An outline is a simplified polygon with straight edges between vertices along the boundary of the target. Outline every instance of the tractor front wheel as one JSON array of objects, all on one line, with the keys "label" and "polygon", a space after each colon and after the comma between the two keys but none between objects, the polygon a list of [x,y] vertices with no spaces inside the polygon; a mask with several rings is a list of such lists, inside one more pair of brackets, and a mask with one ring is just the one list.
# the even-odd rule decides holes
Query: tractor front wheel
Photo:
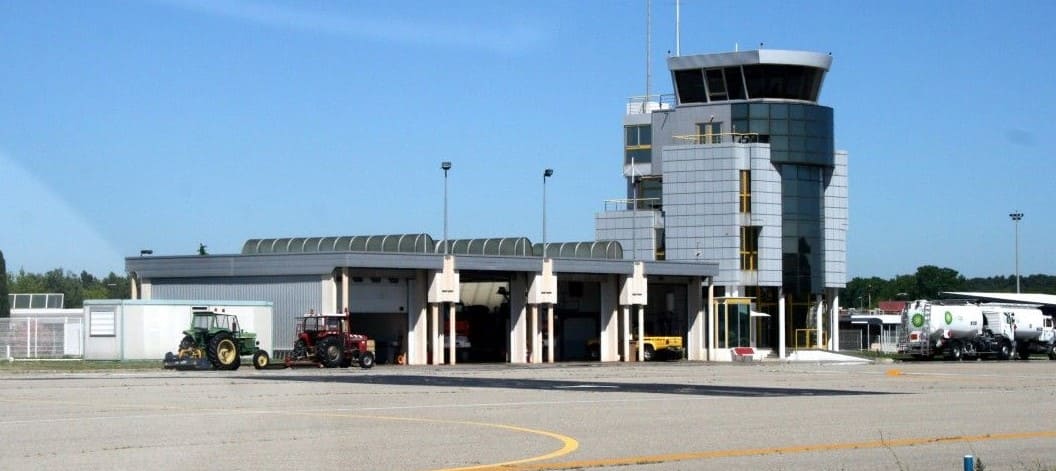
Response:
[{"label": "tractor front wheel", "polygon": [[195,341],[193,337],[189,335],[185,335],[181,341],[179,345],[179,350],[186,350],[191,348],[195,346]]},{"label": "tractor front wheel", "polygon": [[236,343],[229,334],[225,332],[217,333],[210,341],[207,354],[210,362],[215,369],[228,370],[237,370],[240,365],[240,358]]},{"label": "tractor front wheel", "polygon": [[268,353],[264,350],[258,350],[253,356],[253,364],[256,369],[263,369],[267,368],[270,363],[270,359]]},{"label": "tractor front wheel", "polygon": [[306,342],[304,340],[298,339],[295,343],[290,355],[293,360],[300,360],[308,357],[308,350]]},{"label": "tractor front wheel", "polygon": [[344,350],[341,340],[337,337],[329,337],[319,341],[316,347],[316,356],[323,365],[329,368],[333,368],[340,367],[344,360]]},{"label": "tractor front wheel", "polygon": [[359,362],[360,367],[364,369],[368,369],[373,367],[375,363],[375,357],[373,352],[368,351],[364,352],[360,355]]}]

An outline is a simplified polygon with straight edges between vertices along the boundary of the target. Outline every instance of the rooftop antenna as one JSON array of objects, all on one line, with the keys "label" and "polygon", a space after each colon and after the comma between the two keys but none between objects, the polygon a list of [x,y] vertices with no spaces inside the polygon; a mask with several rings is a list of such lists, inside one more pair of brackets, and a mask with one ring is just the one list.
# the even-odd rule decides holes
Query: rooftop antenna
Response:
[{"label": "rooftop antenna", "polygon": [[675,57],[680,56],[680,0],[676,0],[675,3]]},{"label": "rooftop antenna", "polygon": [[652,33],[651,22],[652,0],[647,0],[647,37],[646,52],[645,56],[646,60],[646,87],[645,100],[643,100],[643,113],[647,111],[648,102],[650,98],[651,90],[651,62],[650,57],[652,45]]}]

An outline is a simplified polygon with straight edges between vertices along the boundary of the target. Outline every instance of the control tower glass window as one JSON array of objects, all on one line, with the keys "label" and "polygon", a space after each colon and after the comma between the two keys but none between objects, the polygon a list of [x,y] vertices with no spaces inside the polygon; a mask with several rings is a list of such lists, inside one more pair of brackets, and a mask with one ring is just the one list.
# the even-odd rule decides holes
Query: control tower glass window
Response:
[{"label": "control tower glass window", "polygon": [[634,126],[625,126],[625,164],[630,164],[632,160],[636,163],[647,163],[651,162],[651,125],[636,125]]}]

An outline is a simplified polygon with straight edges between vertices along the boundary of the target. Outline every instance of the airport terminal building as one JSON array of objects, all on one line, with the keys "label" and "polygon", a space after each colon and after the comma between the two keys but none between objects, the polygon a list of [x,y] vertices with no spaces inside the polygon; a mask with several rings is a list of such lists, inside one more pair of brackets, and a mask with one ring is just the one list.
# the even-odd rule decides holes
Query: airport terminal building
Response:
[{"label": "airport terminal building", "polygon": [[647,356],[641,338],[661,336],[680,338],[684,359],[726,361],[752,347],[754,355],[785,356],[790,348],[834,348],[839,289],[845,285],[845,238],[847,227],[847,154],[834,150],[833,111],[817,102],[831,56],[807,52],[763,50],[668,58],[675,94],[631,100],[624,115],[626,199],[614,200],[595,219],[596,241],[534,244],[526,238],[436,240],[427,234],[247,239],[240,254],[188,256],[144,255],[126,258],[126,270],[134,279],[133,298],[162,300],[267,301],[274,305],[272,344],[277,351],[293,347],[295,318],[309,312],[351,312],[353,329],[377,340],[380,360],[402,356],[409,365],[477,362],[626,361]]}]

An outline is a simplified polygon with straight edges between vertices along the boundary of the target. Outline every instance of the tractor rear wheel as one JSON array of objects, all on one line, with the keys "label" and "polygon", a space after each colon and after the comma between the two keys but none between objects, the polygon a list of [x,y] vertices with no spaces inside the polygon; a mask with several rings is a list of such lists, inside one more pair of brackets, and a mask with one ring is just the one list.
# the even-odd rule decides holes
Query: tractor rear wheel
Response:
[{"label": "tractor rear wheel", "polygon": [[359,364],[361,368],[365,369],[369,369],[373,367],[375,363],[375,357],[373,352],[368,351],[361,354],[359,360]]},{"label": "tractor rear wheel", "polygon": [[267,352],[264,350],[258,350],[253,356],[253,364],[256,369],[263,369],[267,368],[270,363],[270,359]]},{"label": "tractor rear wheel", "polygon": [[229,333],[222,332],[215,335],[210,341],[207,353],[209,361],[215,369],[228,370],[237,370],[240,365],[240,358],[236,343]]},{"label": "tractor rear wheel", "polygon": [[329,368],[333,368],[340,367],[344,360],[344,349],[341,341],[338,337],[333,336],[322,339],[318,342],[316,348],[316,356],[323,365]]}]

